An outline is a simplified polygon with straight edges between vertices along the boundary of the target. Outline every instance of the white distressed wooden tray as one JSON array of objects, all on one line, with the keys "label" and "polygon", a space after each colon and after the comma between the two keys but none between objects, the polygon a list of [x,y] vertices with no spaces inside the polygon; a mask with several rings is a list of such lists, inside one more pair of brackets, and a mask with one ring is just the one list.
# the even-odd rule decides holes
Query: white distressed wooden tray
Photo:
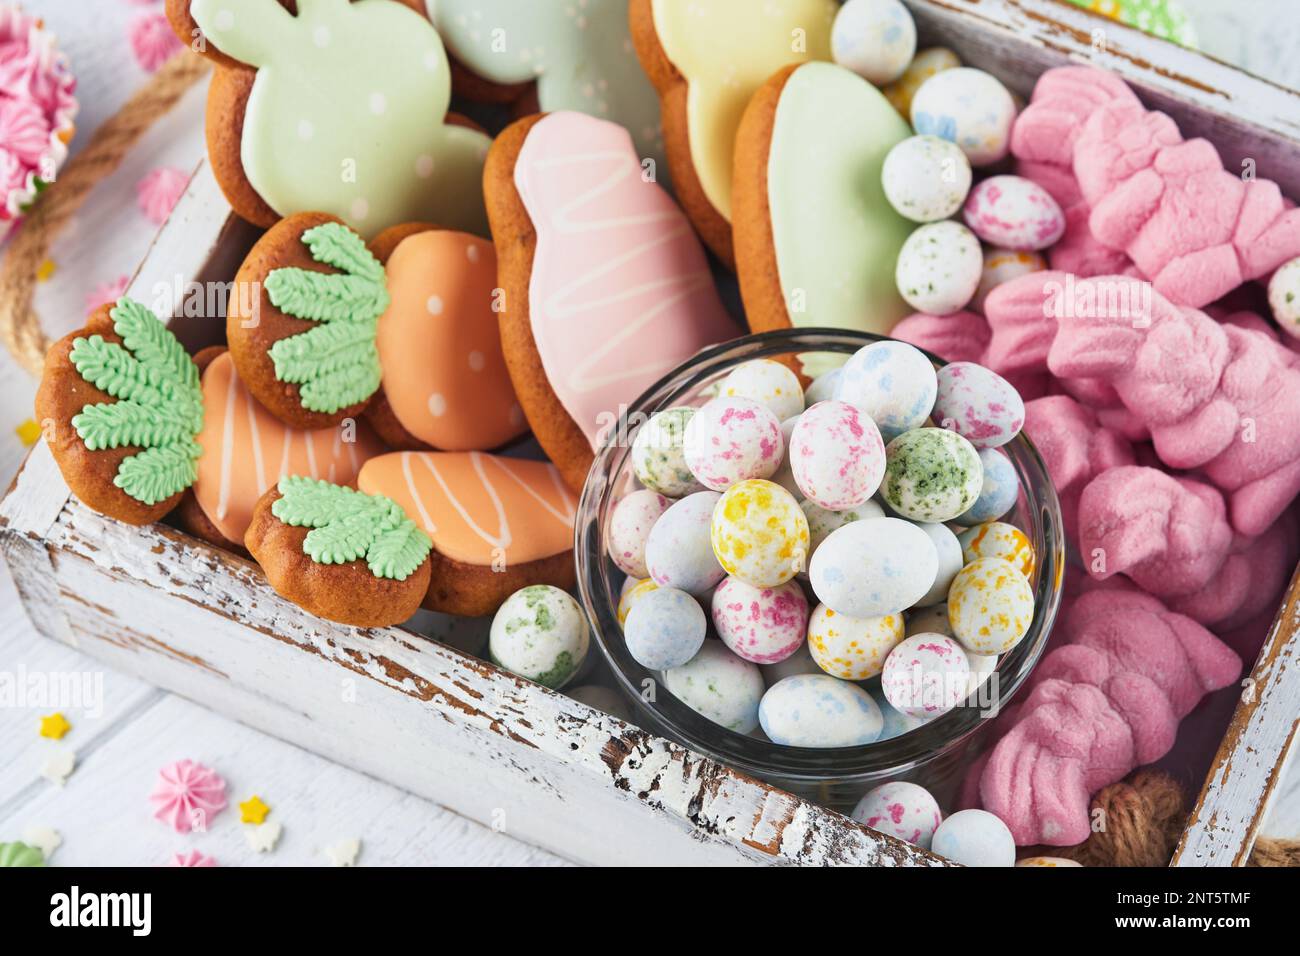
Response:
[{"label": "white distressed wooden tray", "polygon": [[[578,861],[608,864],[782,864],[944,865],[944,861],[486,663],[406,629],[358,630],[316,619],[272,592],[256,565],[161,525],[135,529],[97,515],[71,497],[46,446],[34,449],[0,506],[0,545],[37,631],[229,716]],[[946,44],[968,63],[993,71],[1024,95],[1040,71],[1071,59],[1093,61],[1118,71],[1154,106],[1172,112],[1186,132],[1213,139],[1229,164],[1251,157],[1262,176],[1278,179],[1292,195],[1300,195],[1300,96],[1053,0],[909,0],[925,42]],[[1174,865],[1242,865],[1249,853],[1300,720],[1300,591],[1297,579],[1260,656],[1180,844]],[[178,333],[193,347],[219,340],[224,319],[213,315],[182,317],[186,281],[228,280],[256,234],[232,217],[205,164],[200,164],[185,195],[136,274],[129,293],[145,302],[171,304]]]}]

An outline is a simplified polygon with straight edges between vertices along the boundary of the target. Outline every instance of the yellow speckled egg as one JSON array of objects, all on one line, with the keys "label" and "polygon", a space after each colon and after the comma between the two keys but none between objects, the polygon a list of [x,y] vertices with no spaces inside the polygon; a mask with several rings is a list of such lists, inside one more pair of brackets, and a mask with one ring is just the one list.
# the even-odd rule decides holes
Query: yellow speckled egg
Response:
[{"label": "yellow speckled egg", "polygon": [[623,592],[619,601],[617,611],[618,620],[620,625],[625,624],[628,615],[635,604],[647,594],[657,589],[658,585],[652,578],[645,578],[637,582]]},{"label": "yellow speckled egg", "polygon": [[1010,562],[1028,579],[1034,572],[1036,559],[1032,545],[1024,532],[1010,524],[998,521],[989,521],[970,528],[958,536],[963,550],[964,562],[969,563],[981,558],[998,557]]},{"label": "yellow speckled egg", "polygon": [[1016,863],[1016,867],[1082,867],[1080,863],[1066,858],[1047,856],[1036,856],[1022,859]]},{"label": "yellow speckled egg", "polygon": [[904,638],[904,619],[901,613],[869,618],[857,618],[837,613],[824,605],[819,604],[811,616],[808,633],[809,650],[816,663],[828,674],[846,680],[865,680],[880,674],[889,651]]},{"label": "yellow speckled egg", "polygon": [[999,655],[1013,649],[1026,634],[1034,615],[1034,596],[1027,579],[1009,562],[997,557],[988,557],[975,560],[964,567],[953,580],[948,597],[949,622],[955,637],[968,651],[983,655]]},{"label": "yellow speckled egg", "polygon": [[806,516],[793,495],[778,484],[762,479],[750,479],[737,482],[728,488],[714,508],[711,529],[711,540],[716,559],[728,573],[755,587],[770,588],[785,583],[807,567],[809,548],[809,529]]}]

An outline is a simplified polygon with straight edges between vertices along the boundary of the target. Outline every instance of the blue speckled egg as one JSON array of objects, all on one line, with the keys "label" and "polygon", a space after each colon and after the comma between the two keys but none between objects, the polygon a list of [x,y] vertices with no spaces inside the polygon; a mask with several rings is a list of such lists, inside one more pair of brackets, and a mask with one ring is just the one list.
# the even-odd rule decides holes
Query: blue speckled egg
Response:
[{"label": "blue speckled egg", "polygon": [[864,411],[877,425],[884,440],[888,442],[907,430],[921,426],[930,414],[937,396],[937,376],[933,364],[919,349],[905,343],[889,341],[873,343],[861,349],[852,356],[842,369],[835,397]]},{"label": "blue speckled egg", "polygon": [[697,655],[684,665],[666,670],[663,676],[667,689],[689,707],[713,722],[742,734],[750,734],[759,724],[759,706],[765,686],[759,665],[743,660],[717,640],[706,640]]},{"label": "blue speckled egg", "polygon": [[903,73],[915,54],[917,38],[915,23],[906,7],[898,0],[849,0],[839,11],[834,21],[831,36],[832,57],[835,63],[852,71],[878,86],[893,82]]},{"label": "blue speckled egg", "polygon": [[842,365],[824,372],[816,377],[805,393],[805,405],[810,406],[819,402],[834,398],[842,376]]},{"label": "blue speckled egg", "polygon": [[688,662],[697,654],[705,639],[708,620],[696,599],[684,591],[673,588],[657,588],[645,595],[631,608],[624,625],[624,636],[629,653],[641,665],[651,670],[662,670],[679,666]]},{"label": "blue speckled egg", "polygon": [[710,536],[714,507],[722,496],[714,491],[702,491],[690,495],[671,505],[654,524],[646,541],[645,560],[650,577],[661,587],[672,587],[698,595],[707,592],[723,579],[726,574],[714,554]]},{"label": "blue speckled egg", "polygon": [[964,565],[962,545],[955,534],[945,524],[933,523],[921,523],[916,526],[924,531],[934,544],[938,558],[938,568],[935,580],[930,589],[915,603],[918,608],[940,603],[946,599],[951,582]]},{"label": "blue speckled egg", "polygon": [[979,451],[979,456],[983,469],[983,476],[981,490],[975,502],[966,512],[954,519],[957,524],[970,526],[1000,519],[1014,507],[1020,490],[1019,480],[1014,467],[1006,455],[996,448],[986,448]]},{"label": "blue speckled egg", "polygon": [[978,809],[966,809],[953,814],[943,821],[935,831],[930,849],[937,854],[967,866],[978,867],[1011,867],[1015,865],[1015,841],[1006,824],[994,814]]},{"label": "blue speckled egg", "polygon": [[938,136],[956,143],[966,154],[972,166],[980,167],[996,163],[1007,155],[1012,126],[1017,112],[1014,100],[1004,85],[989,73],[971,67],[959,67],[937,73],[922,84],[912,99],[910,114],[912,125],[917,134]]},{"label": "blue speckled egg", "polygon": [[860,618],[870,618],[896,613],[911,607],[931,589],[938,572],[938,556],[932,540],[922,529],[906,521],[894,518],[876,518],[847,524],[831,533],[813,554],[809,572],[811,585],[819,601],[839,613]]},{"label": "blue speckled egg", "polygon": [[759,717],[763,730],[774,743],[792,746],[827,748],[865,745],[878,739],[883,726],[883,718],[875,702],[867,692],[856,684],[825,675],[802,675],[785,678],[767,690],[760,703]]}]

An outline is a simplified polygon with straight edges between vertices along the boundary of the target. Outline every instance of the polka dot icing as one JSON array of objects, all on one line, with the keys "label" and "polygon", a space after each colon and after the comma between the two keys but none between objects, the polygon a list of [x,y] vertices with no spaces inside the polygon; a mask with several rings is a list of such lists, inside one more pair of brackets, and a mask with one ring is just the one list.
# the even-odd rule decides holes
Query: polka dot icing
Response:
[{"label": "polka dot icing", "polygon": [[963,208],[963,219],[975,234],[988,244],[1015,250],[1036,251],[1054,245],[1061,237],[1065,228],[1065,217],[1059,205],[1045,189],[1036,182],[1015,175],[1001,175],[987,178],[974,187]]},{"label": "polka dot icing", "polygon": [[874,788],[866,793],[856,806],[851,815],[854,820],[873,829],[924,848],[929,848],[934,834],[942,819],[938,803],[928,790],[916,784],[903,781],[892,781]]},{"label": "polka dot icing", "polygon": [[965,154],[950,141],[934,136],[913,136],[895,145],[886,156],[882,170],[882,183],[886,198],[899,214],[912,221],[926,223],[946,219],[961,209],[971,188],[972,178],[971,166]]},{"label": "polka dot icing", "polygon": [[884,444],[875,422],[855,406],[842,401],[833,400],[816,404],[802,414],[792,433],[788,455],[795,481],[806,499],[828,510],[837,511],[858,507],[866,503],[877,490],[884,472]]},{"label": "polka dot icing", "polygon": [[896,513],[913,520],[927,522],[943,522],[953,519],[968,509],[976,499],[982,486],[982,467],[976,451],[967,440],[954,432],[937,428],[919,428],[906,433],[891,441],[886,450],[886,473],[880,490],[886,502]]},{"label": "polka dot icing", "polygon": [[967,564],[981,558],[998,557],[1008,561],[1027,578],[1032,577],[1036,563],[1034,550],[1026,534],[1014,525],[998,521],[989,521],[962,532],[958,537],[963,549],[963,558]]},{"label": "polka dot icing", "polygon": [[717,397],[700,407],[686,426],[683,448],[686,462],[692,474],[706,487],[716,491],[724,491],[734,483],[750,479],[767,478],[775,473],[784,455],[784,445],[779,421],[769,408],[751,399],[736,397]]},{"label": "polka dot icing", "polygon": [[784,660],[796,652],[804,643],[809,613],[808,602],[800,586],[794,580],[773,588],[756,588],[735,577],[728,577],[715,589],[712,599],[712,619],[717,633],[725,645],[743,659],[761,664],[770,664]]},{"label": "polka dot icing", "polygon": [[999,655],[1012,649],[1023,639],[1032,622],[1034,611],[1033,592],[1026,578],[1006,561],[995,557],[978,559],[969,564],[958,573],[950,589],[948,602],[949,618],[953,633],[966,649],[980,655]]},{"label": "polka dot icing", "polygon": [[969,662],[961,645],[951,638],[940,634],[922,633],[904,639],[890,653],[884,664],[881,679],[882,692],[893,707],[908,716],[934,718],[952,709],[967,696],[969,677]]},{"label": "polka dot icing", "polygon": [[904,638],[904,621],[901,612],[873,618],[855,618],[839,614],[820,603],[812,614],[808,628],[808,643],[813,658],[823,671],[832,676],[851,681],[865,680],[880,674],[890,650]]},{"label": "polka dot icing", "polygon": [[809,550],[809,534],[807,520],[795,497],[776,484],[759,478],[733,484],[720,498],[713,513],[711,534],[713,549],[719,563],[730,574],[755,587],[774,587],[788,581],[807,566]]},{"label": "polka dot icing", "polygon": [[695,598],[683,591],[671,588],[658,588],[644,595],[631,609],[624,624],[624,635],[627,648],[633,659],[646,668],[657,671],[685,664],[695,656],[704,642],[707,626],[705,615]]},{"label": "polka dot icing", "polygon": [[918,134],[933,135],[952,141],[964,151],[973,166],[980,167],[996,163],[1008,153],[1011,128],[1017,111],[1011,93],[992,75],[974,68],[959,67],[940,71],[923,83],[912,99],[910,114],[913,127]]},{"label": "polka dot icing", "polygon": [[978,453],[984,471],[980,494],[971,508],[954,520],[959,524],[968,525],[997,520],[1007,514],[1014,506],[1018,497],[1020,485],[1015,468],[1005,454],[994,448],[985,448]]},{"label": "polka dot icing", "polygon": [[670,500],[654,491],[643,489],[625,496],[615,506],[611,515],[607,539],[607,552],[617,566],[627,574],[642,579],[648,575],[645,559],[645,547],[650,531],[657,520],[673,504]]},{"label": "polka dot icing", "polygon": [[913,58],[916,46],[916,27],[911,15],[899,0],[848,0],[837,14],[832,28],[831,47],[834,62],[856,73],[875,85],[883,85],[898,79]]},{"label": "polka dot icing", "polygon": [[978,238],[965,226],[950,219],[921,226],[911,234],[900,249],[895,274],[898,291],[907,303],[920,312],[937,316],[948,315],[961,309],[969,303],[977,289],[983,268],[982,253]]},{"label": "polka dot icing", "polygon": [[884,726],[880,710],[867,692],[857,685],[823,674],[785,677],[767,690],[759,706],[759,718],[763,730],[775,744],[819,748],[859,746],[875,742]]},{"label": "polka dot icing", "polygon": [[668,409],[653,415],[637,433],[631,451],[631,462],[638,480],[647,488],[671,498],[681,498],[703,489],[686,464],[683,447],[686,428],[696,411],[692,408],[682,407]]},{"label": "polka dot icing", "polygon": [[489,653],[493,662],[515,674],[554,689],[562,687],[577,671],[585,659],[590,644],[586,618],[574,598],[560,589],[547,585],[534,585],[515,592],[499,608],[490,628]]},{"label": "polka dot icing", "polygon": [[937,574],[938,557],[931,539],[918,527],[901,519],[885,517],[849,523],[830,534],[813,555],[809,570],[810,584],[819,601],[839,613],[854,617],[869,618],[897,613],[911,606],[931,588]]},{"label": "polka dot icing", "polygon": [[714,510],[721,497],[717,492],[705,491],[690,495],[669,507],[652,528],[646,544],[646,564],[651,578],[661,587],[674,587],[698,595],[710,591],[727,573],[717,559],[710,538]]},{"label": "polka dot icing", "polygon": [[970,442],[976,449],[1002,446],[1013,439],[1023,427],[1025,413],[1023,400],[1013,386],[995,372],[972,362],[952,362],[937,372],[937,393],[932,418],[941,427],[955,431]]},{"label": "polka dot icing", "polygon": [[876,423],[884,440],[889,441],[906,431],[921,426],[930,415],[937,392],[937,379],[933,364],[919,349],[905,343],[889,341],[874,343],[861,349],[850,358],[843,368],[835,397],[861,409]]},{"label": "polka dot icing", "polygon": [[663,676],[667,690],[689,707],[716,724],[742,734],[749,734],[759,726],[759,705],[764,693],[764,682],[758,665],[740,658],[717,641],[706,640],[697,655],[684,665],[667,670]]},{"label": "polka dot icing", "polygon": [[720,384],[718,395],[724,397],[739,397],[751,399],[769,408],[780,422],[801,414],[804,409],[804,394],[798,378],[792,370],[783,364],[770,360],[755,360],[738,365]]}]

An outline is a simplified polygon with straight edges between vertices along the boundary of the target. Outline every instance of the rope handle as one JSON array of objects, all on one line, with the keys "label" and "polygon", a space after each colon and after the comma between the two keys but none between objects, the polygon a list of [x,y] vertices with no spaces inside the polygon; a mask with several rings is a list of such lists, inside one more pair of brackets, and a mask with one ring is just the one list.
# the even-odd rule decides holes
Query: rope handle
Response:
[{"label": "rope handle", "polygon": [[135,92],[120,110],[96,130],[84,149],[74,156],[37,200],[14,235],[0,267],[0,339],[21,366],[34,375],[40,374],[50,342],[32,306],[38,271],[54,241],[96,185],[116,170],[134,145],[210,68],[205,58],[185,51],[167,60],[150,81]]}]

